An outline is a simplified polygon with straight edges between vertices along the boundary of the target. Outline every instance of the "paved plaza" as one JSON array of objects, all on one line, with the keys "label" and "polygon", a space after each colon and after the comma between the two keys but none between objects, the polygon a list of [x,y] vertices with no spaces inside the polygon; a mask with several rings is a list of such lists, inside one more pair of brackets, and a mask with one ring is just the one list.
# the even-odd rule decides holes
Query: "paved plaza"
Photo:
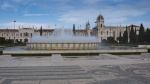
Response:
[{"label": "paved plaza", "polygon": [[150,56],[146,55],[147,56],[135,55],[128,55],[118,56],[107,54],[101,54],[98,56],[68,56],[62,56],[58,54],[55,54],[51,56],[41,57],[12,57],[9,55],[1,55],[0,58],[0,84],[150,84]]}]

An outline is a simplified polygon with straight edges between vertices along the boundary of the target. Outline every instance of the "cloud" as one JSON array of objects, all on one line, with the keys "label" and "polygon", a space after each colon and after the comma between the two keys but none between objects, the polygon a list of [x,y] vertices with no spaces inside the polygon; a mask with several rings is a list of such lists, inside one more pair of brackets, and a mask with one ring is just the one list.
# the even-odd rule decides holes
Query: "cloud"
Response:
[{"label": "cloud", "polygon": [[[130,19],[129,17],[137,17],[141,15],[143,15],[147,12],[143,10],[138,10],[131,7],[127,5],[126,6],[124,5],[119,5],[117,6],[107,6],[103,7],[103,9],[94,8],[88,9],[71,10],[70,10],[67,12],[66,12],[62,15],[61,16],[58,20],[68,23],[75,24],[75,23],[81,25],[79,24],[84,25],[85,25],[86,21],[88,21],[88,19],[91,23],[91,27],[95,26],[95,22],[97,17],[101,12],[102,14],[103,15],[105,19],[106,25],[115,24],[117,24],[124,23]],[[125,9],[128,8],[128,10]]]},{"label": "cloud", "polygon": [[115,2],[121,2],[125,0],[123,0],[112,0]]},{"label": "cloud", "polygon": [[[125,17],[129,17],[130,16],[134,17],[139,16],[145,14],[145,11],[142,11],[134,9],[130,9],[126,10],[116,10],[118,11],[110,10],[103,10],[104,15],[105,13],[106,18],[109,18],[107,19],[112,18]],[[111,13],[111,14],[110,15],[110,13]]]},{"label": "cloud", "polygon": [[48,14],[24,14],[24,16],[48,16]]},{"label": "cloud", "polygon": [[38,4],[35,2],[33,3],[31,3],[30,6],[36,6]]},{"label": "cloud", "polygon": [[118,22],[123,22],[127,20],[127,18],[125,17],[120,17],[116,18],[107,19],[105,20],[109,23],[113,23],[111,22],[116,23],[121,24]]},{"label": "cloud", "polygon": [[13,0],[14,2],[19,3],[23,1],[24,0]]},{"label": "cloud", "polygon": [[[50,26],[50,28],[54,28],[55,27],[51,25],[51,27],[50,24],[36,23],[30,23],[26,22],[28,23],[24,22],[16,22],[15,25],[16,29],[20,28],[19,27],[19,25],[21,29],[23,26],[23,28],[27,27],[28,29],[28,27],[33,28],[34,25],[34,28],[38,28],[38,29],[42,26],[44,28],[48,28]],[[14,29],[14,22],[7,22],[9,23],[4,23],[0,24],[0,26],[4,27],[2,28],[7,28]]]},{"label": "cloud", "polygon": [[2,9],[10,8],[14,6],[11,5],[7,2],[3,2],[0,6]]},{"label": "cloud", "polygon": [[[3,7],[4,8],[10,8],[8,7],[18,8],[15,10],[19,13],[13,13],[16,14],[22,14],[22,16],[27,16],[25,17],[20,17],[23,19],[30,16],[51,16],[52,19],[50,20],[49,18],[49,21],[59,24],[71,25],[71,28],[73,23],[74,24],[83,25],[85,26],[86,21],[90,20],[91,27],[95,26],[95,22],[97,17],[100,13],[104,16],[105,20],[105,25],[111,25],[129,24],[136,23],[136,21],[140,20],[144,20],[140,22],[149,21],[149,19],[148,15],[150,11],[150,2],[147,0],[137,1],[135,4],[134,1],[131,1],[127,0],[126,2],[123,0],[79,0],[75,1],[69,0],[43,0],[45,1],[39,0],[11,0],[13,1],[7,0],[10,2],[5,2],[5,5],[3,1],[2,3],[4,4]],[[40,17],[42,22],[44,19],[41,17]],[[0,6],[2,9],[2,4],[0,3],[1,4]],[[6,18],[7,20],[11,18]],[[9,3],[12,2],[11,4]],[[12,6],[14,5],[15,7]],[[35,14],[38,13],[40,14]],[[42,14],[45,13],[47,14]]]},{"label": "cloud", "polygon": [[95,9],[91,9],[85,10],[86,9],[82,10],[71,10],[65,13],[64,15],[60,16],[61,17],[57,20],[70,24],[85,25],[88,20],[89,20],[89,21],[94,23],[96,20],[97,15],[98,17],[99,12]]},{"label": "cloud", "polygon": [[104,1],[102,0],[83,0],[83,2],[89,4],[93,4],[97,3],[101,1]]}]

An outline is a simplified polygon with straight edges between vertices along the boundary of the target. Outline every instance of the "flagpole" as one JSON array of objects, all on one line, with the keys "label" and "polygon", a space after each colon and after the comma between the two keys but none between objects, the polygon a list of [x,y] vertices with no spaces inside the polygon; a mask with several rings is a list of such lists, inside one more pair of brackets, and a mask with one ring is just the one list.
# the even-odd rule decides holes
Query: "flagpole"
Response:
[{"label": "flagpole", "polygon": [[14,44],[16,42],[15,39],[15,22],[17,21],[14,21]]}]

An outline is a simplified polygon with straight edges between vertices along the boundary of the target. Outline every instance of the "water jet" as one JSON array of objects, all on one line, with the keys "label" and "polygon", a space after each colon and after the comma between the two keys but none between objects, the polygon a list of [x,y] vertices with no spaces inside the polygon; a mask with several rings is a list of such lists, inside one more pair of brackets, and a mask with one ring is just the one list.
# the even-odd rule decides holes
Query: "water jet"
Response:
[{"label": "water jet", "polygon": [[30,49],[33,50],[86,50],[97,49],[99,46],[100,41],[95,37],[93,36],[78,36],[74,35],[72,30],[71,29],[67,29],[63,27],[62,28],[58,28],[54,30],[54,32],[50,35],[52,36],[39,36],[37,35],[32,37],[30,41],[31,42],[28,42],[26,46]]}]

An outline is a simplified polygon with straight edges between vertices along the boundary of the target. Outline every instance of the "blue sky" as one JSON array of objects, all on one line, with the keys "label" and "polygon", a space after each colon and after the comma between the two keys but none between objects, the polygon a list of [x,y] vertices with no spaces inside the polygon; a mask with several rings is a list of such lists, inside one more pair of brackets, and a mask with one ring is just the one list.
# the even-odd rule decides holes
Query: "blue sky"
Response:
[{"label": "blue sky", "polygon": [[55,28],[55,24],[57,29],[57,27],[59,27],[63,26],[67,28],[72,28],[72,24],[76,24],[76,28],[83,29],[85,28],[85,25],[88,19],[91,25],[91,28],[95,26],[97,24],[93,23],[96,21],[97,16],[101,13],[104,17],[106,26],[115,26],[135,24],[136,25],[140,25],[142,22],[145,28],[150,28],[150,1],[148,0],[0,0],[0,28],[13,28],[14,24],[14,19],[16,22],[16,28],[21,27],[33,27],[33,25],[38,28],[43,25],[43,28]]}]

